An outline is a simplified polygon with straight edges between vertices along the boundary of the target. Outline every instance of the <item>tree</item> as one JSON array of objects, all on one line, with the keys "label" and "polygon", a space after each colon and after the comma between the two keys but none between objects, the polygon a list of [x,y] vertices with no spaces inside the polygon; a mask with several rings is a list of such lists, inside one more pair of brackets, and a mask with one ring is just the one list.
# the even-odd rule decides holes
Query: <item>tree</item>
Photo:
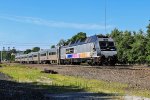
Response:
[{"label": "tree", "polygon": [[87,37],[86,34],[87,33],[81,32],[77,33],[76,35],[72,36],[73,37],[69,40],[67,41],[75,42],[76,40],[85,39]]},{"label": "tree", "polygon": [[116,28],[111,32],[110,36],[114,39],[116,43],[119,43],[123,38],[123,32],[119,30]]},{"label": "tree", "polygon": [[26,49],[24,52],[24,54],[27,54],[32,52],[32,50],[30,49]]},{"label": "tree", "polygon": [[109,37],[109,34],[103,35],[104,34],[99,34],[96,36],[101,37]]},{"label": "tree", "polygon": [[51,48],[55,48],[55,45],[52,45]]},{"label": "tree", "polygon": [[12,50],[10,50],[11,54],[14,53],[14,54],[17,53],[16,49],[15,48],[14,46]]},{"label": "tree", "polygon": [[11,55],[10,61],[11,59],[11,61],[15,61],[15,55]]},{"label": "tree", "polygon": [[10,51],[7,51],[6,60],[9,61],[11,60],[11,55]]},{"label": "tree", "polygon": [[32,52],[38,52],[40,49],[40,47],[34,47],[32,50]]},{"label": "tree", "polygon": [[63,39],[61,39],[58,43],[58,44],[56,45],[61,46],[65,45],[66,41]]},{"label": "tree", "polygon": [[17,52],[15,48],[14,47],[12,48],[14,49],[10,50],[10,61],[15,61],[15,55]]},{"label": "tree", "polygon": [[[2,54],[2,60],[13,61],[15,60],[15,55],[17,52],[15,48],[13,46],[13,49],[8,48],[10,49],[6,51],[7,50],[3,49]],[[1,57],[1,52],[0,55]]]},{"label": "tree", "polygon": [[145,63],[146,59],[145,61],[146,57],[146,39],[144,35],[142,34],[145,33],[141,30],[138,30],[140,31],[135,34],[134,35],[134,41],[132,45],[132,58],[133,58],[135,63],[141,63],[139,64],[144,63]]},{"label": "tree", "polygon": [[123,32],[115,28],[111,33],[110,36],[114,39],[116,46],[117,50],[117,54],[118,60],[121,64],[122,63],[124,62],[123,53],[124,55],[124,47],[123,46],[124,42],[122,41],[123,39]]},{"label": "tree", "polygon": [[4,51],[2,51],[2,60],[6,60],[7,58],[7,53],[4,49]]},{"label": "tree", "polygon": [[66,40],[62,39],[59,41],[57,45],[60,46],[64,45],[62,46],[67,45],[71,42],[74,42],[81,39],[85,39],[87,37],[86,34],[87,33],[81,32],[80,32],[76,34],[69,39]]},{"label": "tree", "polygon": [[[147,28],[147,37],[149,37],[150,39],[150,23],[149,24],[146,28]],[[150,22],[150,19],[149,21]]]},{"label": "tree", "polygon": [[117,54],[119,62],[124,63],[133,63],[131,64],[138,63],[144,63],[146,62],[146,58],[150,63],[150,56],[146,56],[149,55],[150,55],[150,44],[148,44],[148,36],[149,35],[145,36],[143,31],[141,30],[137,31],[139,32],[132,31],[134,32],[128,31],[119,31],[118,29],[114,29],[111,33],[110,35],[115,41],[115,42],[117,49]]},{"label": "tree", "polygon": [[147,33],[146,42],[147,40],[146,47],[146,56],[147,54],[146,60],[149,64],[150,62],[150,22],[149,25],[147,27]]},{"label": "tree", "polygon": [[70,39],[68,39],[65,43],[64,45],[67,45],[71,42],[73,41]]}]

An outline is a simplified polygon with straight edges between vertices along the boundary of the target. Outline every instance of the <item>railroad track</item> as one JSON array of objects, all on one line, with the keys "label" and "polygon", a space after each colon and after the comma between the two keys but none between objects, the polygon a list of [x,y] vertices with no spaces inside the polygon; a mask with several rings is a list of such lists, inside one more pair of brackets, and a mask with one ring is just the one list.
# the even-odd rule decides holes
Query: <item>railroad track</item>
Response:
[{"label": "railroad track", "polygon": [[127,70],[125,69],[132,70],[150,70],[150,67],[145,65],[138,65],[140,66],[136,65],[122,65],[108,66],[97,66],[83,65],[63,65],[49,64],[22,64],[28,66],[28,65],[31,66],[41,66],[50,67],[48,66],[55,67],[75,67],[90,68],[105,69],[118,69],[122,70],[124,69]]}]

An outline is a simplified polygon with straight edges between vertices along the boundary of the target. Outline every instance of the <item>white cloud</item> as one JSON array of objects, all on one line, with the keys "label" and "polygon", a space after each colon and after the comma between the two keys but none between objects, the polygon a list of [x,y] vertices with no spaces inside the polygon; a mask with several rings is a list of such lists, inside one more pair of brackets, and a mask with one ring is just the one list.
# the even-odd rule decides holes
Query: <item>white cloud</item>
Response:
[{"label": "white cloud", "polygon": [[[81,29],[92,30],[100,30],[105,29],[105,26],[104,25],[96,24],[87,24],[77,23],[61,22],[54,21],[42,19],[40,18],[29,17],[19,16],[10,16],[6,15],[8,16],[0,16],[1,19],[4,19],[18,22],[27,23],[33,24],[46,26],[49,27],[65,28]],[[111,25],[107,25],[107,29],[113,28],[113,26]]]}]

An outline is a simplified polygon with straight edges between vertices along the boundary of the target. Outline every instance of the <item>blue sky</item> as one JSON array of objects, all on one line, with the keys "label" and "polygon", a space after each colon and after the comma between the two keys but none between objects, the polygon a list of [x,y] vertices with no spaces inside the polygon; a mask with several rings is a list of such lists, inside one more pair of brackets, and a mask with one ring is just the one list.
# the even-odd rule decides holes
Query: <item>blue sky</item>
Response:
[{"label": "blue sky", "polygon": [[[0,0],[0,50],[4,46],[5,48],[10,47],[14,47],[22,50],[27,48],[31,48],[35,46],[39,46],[42,48],[50,48],[50,45],[55,44],[61,39],[67,39],[79,32],[86,32],[88,36],[101,33],[105,35],[105,26],[104,28],[105,22],[105,0]],[[107,0],[107,31],[108,33],[115,28],[122,30],[126,30],[137,31],[140,29],[146,31],[145,27],[149,24],[150,14],[149,12],[150,8],[150,0]]]}]

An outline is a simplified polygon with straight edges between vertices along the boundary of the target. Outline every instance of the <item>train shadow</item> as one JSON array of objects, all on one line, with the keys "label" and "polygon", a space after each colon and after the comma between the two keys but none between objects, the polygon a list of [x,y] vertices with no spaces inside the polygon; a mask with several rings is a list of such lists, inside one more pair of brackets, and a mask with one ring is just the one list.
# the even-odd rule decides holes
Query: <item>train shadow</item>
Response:
[{"label": "train shadow", "polygon": [[[70,99],[77,100],[73,98],[77,98],[79,97],[88,100],[87,98],[98,98],[96,97],[103,98],[105,97],[106,98],[101,100],[106,100],[112,98],[112,96],[116,96],[116,94],[97,93],[86,93],[84,89],[80,89],[79,87],[71,86],[65,86],[47,85],[38,85],[40,84],[36,82],[30,83],[19,83],[14,81],[6,80],[0,80],[0,98],[3,100],[63,100],[72,100]],[[95,99],[92,99],[93,100]]]}]

